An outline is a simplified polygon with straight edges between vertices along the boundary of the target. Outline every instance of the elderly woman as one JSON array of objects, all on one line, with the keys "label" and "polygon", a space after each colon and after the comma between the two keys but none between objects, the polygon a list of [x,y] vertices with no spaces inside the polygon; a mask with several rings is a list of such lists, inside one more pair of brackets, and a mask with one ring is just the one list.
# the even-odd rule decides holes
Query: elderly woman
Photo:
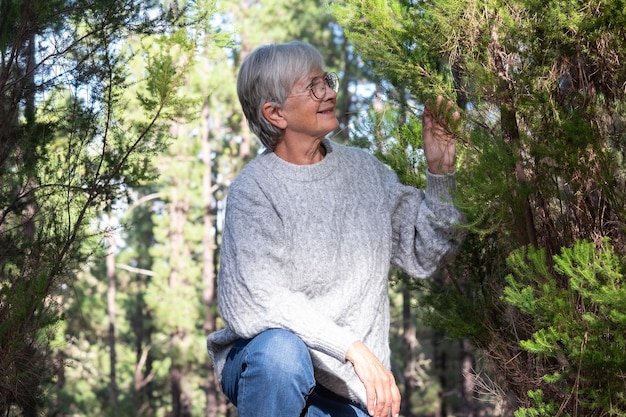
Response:
[{"label": "elderly woman", "polygon": [[[224,393],[237,407],[239,417],[396,416],[400,408],[400,394],[390,369],[388,275],[391,263],[417,278],[429,277],[460,243],[454,224],[462,218],[451,202],[450,190],[454,187],[455,143],[434,109],[425,111],[423,130],[424,151],[428,165],[426,192],[400,184],[395,174],[365,150],[338,145],[325,137],[339,126],[335,113],[338,85],[337,74],[324,72],[324,60],[318,51],[304,42],[260,46],[244,60],[238,76],[237,93],[251,129],[267,149],[244,168],[232,185],[228,196],[219,275],[219,306],[226,328],[208,336],[207,346]],[[440,98],[436,106],[449,111],[451,102],[443,105]]]}]

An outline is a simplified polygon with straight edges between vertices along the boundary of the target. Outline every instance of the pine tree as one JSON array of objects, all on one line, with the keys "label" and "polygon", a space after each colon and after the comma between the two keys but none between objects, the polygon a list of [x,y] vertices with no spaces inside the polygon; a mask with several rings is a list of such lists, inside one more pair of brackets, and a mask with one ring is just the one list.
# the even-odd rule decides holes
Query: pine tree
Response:
[{"label": "pine tree", "polygon": [[[626,415],[625,381],[622,373],[626,366],[624,327],[626,323],[626,289],[624,285],[624,263],[607,240],[598,244],[586,241],[578,241],[570,248],[563,248],[560,254],[554,255],[554,270],[547,268],[546,251],[532,248],[523,248],[512,253],[507,260],[512,272],[506,278],[508,283],[504,291],[504,299],[532,320],[533,333],[530,338],[520,342],[522,348],[544,362],[541,378],[545,382],[529,392],[530,405],[516,412],[516,416],[553,415],[560,409],[567,410],[568,415]],[[569,282],[567,288],[559,285],[565,279]]]},{"label": "pine tree", "polygon": [[[187,24],[179,10],[160,11],[141,1],[94,1],[86,5],[75,1],[1,1],[0,40],[3,57],[0,67],[0,124],[0,303],[0,414],[37,415],[45,402],[42,393],[55,377],[58,385],[65,383],[66,356],[62,353],[51,356],[50,344],[58,335],[64,297],[71,293],[77,272],[95,251],[103,230],[96,226],[101,214],[122,200],[127,189],[152,179],[154,172],[146,169],[149,159],[164,146],[161,121],[180,111],[182,100],[176,93],[183,80],[184,62],[172,60],[172,55],[155,56],[149,48],[128,49],[125,41],[154,39],[182,49],[188,46],[175,36],[180,27]],[[139,77],[131,78],[127,64],[142,53],[152,61]],[[124,96],[124,91],[141,91],[140,98]],[[189,11],[196,6],[188,3]]]},{"label": "pine tree", "polygon": [[[528,284],[528,291],[544,294],[546,282],[571,294],[574,279],[558,269],[554,256],[587,240],[600,245],[608,237],[617,256],[626,255],[625,237],[624,125],[624,68],[618,64],[626,55],[624,2],[534,1],[458,1],[418,2],[370,0],[345,2],[333,9],[357,51],[390,86],[388,94],[401,108],[405,100],[411,103],[412,117],[420,117],[421,105],[440,93],[462,105],[464,129],[458,132],[460,144],[458,204],[467,212],[470,231],[449,285],[429,290],[430,323],[456,337],[467,338],[487,359],[495,382],[486,379],[477,382],[507,402],[504,414],[511,414],[517,407],[546,406],[555,407],[559,413],[582,416],[624,412],[620,402],[626,387],[620,373],[613,370],[609,377],[618,380],[618,388],[612,387],[610,401],[586,398],[579,389],[581,381],[600,383],[598,375],[572,360],[566,377],[556,380],[549,360],[529,344],[542,328],[530,312],[502,298],[512,265],[505,260],[518,250],[545,250],[542,268],[551,274],[539,276],[539,269],[526,269],[514,279]],[[395,161],[395,169],[410,182],[413,161],[406,157],[419,131],[414,129],[406,140],[399,131],[398,146],[389,148],[385,159]],[[575,322],[559,327],[559,337],[567,340],[576,337]],[[596,297],[608,299],[606,292],[598,287]],[[550,304],[545,307],[555,314],[561,306]]]}]

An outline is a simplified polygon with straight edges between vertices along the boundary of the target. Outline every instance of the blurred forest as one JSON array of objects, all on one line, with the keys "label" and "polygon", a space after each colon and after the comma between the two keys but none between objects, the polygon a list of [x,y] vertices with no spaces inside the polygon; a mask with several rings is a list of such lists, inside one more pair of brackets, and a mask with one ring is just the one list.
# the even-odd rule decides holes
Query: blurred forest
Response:
[{"label": "blurred forest", "polygon": [[454,100],[462,112],[462,125],[454,128],[459,140],[457,204],[468,214],[467,239],[456,260],[431,279],[417,282],[394,270],[391,277],[393,371],[403,393],[402,417],[554,416],[626,416],[626,197],[626,64],[626,3],[622,0],[348,0],[329,3],[323,0],[0,0],[0,393],[0,416],[208,416],[237,416],[218,389],[205,345],[206,335],[221,326],[215,290],[223,212],[230,182],[260,148],[243,119],[234,88],[239,63],[256,45],[300,39],[317,46],[342,81],[336,107],[341,126],[332,139],[371,150],[397,172],[403,182],[424,187],[420,118],[424,103],[440,94]]}]

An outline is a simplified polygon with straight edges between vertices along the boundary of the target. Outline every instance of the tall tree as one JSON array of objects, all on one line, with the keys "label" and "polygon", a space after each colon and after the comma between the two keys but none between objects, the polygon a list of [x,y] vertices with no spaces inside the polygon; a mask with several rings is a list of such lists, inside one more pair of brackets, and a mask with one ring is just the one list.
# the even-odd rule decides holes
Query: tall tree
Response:
[{"label": "tall tree", "polygon": [[[170,37],[183,22],[180,14],[171,9],[166,13],[143,1],[94,1],[86,4],[69,1],[8,1],[0,2],[0,46],[2,50],[0,74],[0,266],[2,285],[0,291],[0,366],[3,370],[0,380],[0,413],[20,412],[26,415],[35,415],[42,404],[41,390],[53,375],[49,344],[60,316],[58,295],[71,285],[74,274],[92,251],[87,241],[102,235],[92,227],[100,211],[119,200],[129,186],[142,183],[152,175],[144,169],[148,159],[163,146],[158,121],[176,109],[176,89],[180,86],[184,64],[162,54],[138,79],[129,79],[126,64],[138,52],[152,54],[145,48],[125,49],[125,41],[131,38],[141,39],[159,34],[173,46],[179,39]],[[121,93],[130,85],[143,89],[141,101],[126,100]],[[131,102],[135,111],[126,111]]]},{"label": "tall tree", "polygon": [[[620,325],[619,307],[606,291],[624,283],[610,278],[624,267],[601,260],[625,255],[625,184],[623,180],[624,128],[624,68],[618,65],[626,55],[624,2],[592,1],[462,1],[418,2],[347,1],[333,9],[359,53],[396,88],[408,88],[412,99],[423,103],[439,94],[465,104],[466,135],[459,132],[462,152],[458,201],[468,214],[472,230],[458,259],[458,268],[449,286],[433,291],[431,321],[456,336],[467,338],[488,357],[499,386],[492,390],[509,400],[505,414],[528,415],[602,415],[624,413],[624,381],[616,366],[624,363],[624,355],[611,356],[615,361],[602,367],[611,371],[610,382],[592,369],[597,358],[590,350],[607,352],[600,327],[607,329]],[[580,280],[570,268],[581,268],[581,259],[590,259],[583,275],[599,285]],[[395,158],[406,160],[406,147],[395,147]],[[591,249],[580,240],[596,242]],[[623,348],[621,337],[612,342]],[[541,304],[551,298],[553,304]]]}]

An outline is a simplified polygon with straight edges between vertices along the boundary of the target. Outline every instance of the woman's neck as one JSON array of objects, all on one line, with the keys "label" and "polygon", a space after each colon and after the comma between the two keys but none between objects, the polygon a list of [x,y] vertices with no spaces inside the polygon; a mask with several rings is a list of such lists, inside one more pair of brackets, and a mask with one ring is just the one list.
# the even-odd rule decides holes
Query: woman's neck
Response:
[{"label": "woman's neck", "polygon": [[311,144],[306,144],[295,142],[289,142],[284,140],[280,140],[275,147],[274,152],[280,158],[290,163],[300,165],[308,165],[317,163],[324,159],[326,151],[321,139]]}]

